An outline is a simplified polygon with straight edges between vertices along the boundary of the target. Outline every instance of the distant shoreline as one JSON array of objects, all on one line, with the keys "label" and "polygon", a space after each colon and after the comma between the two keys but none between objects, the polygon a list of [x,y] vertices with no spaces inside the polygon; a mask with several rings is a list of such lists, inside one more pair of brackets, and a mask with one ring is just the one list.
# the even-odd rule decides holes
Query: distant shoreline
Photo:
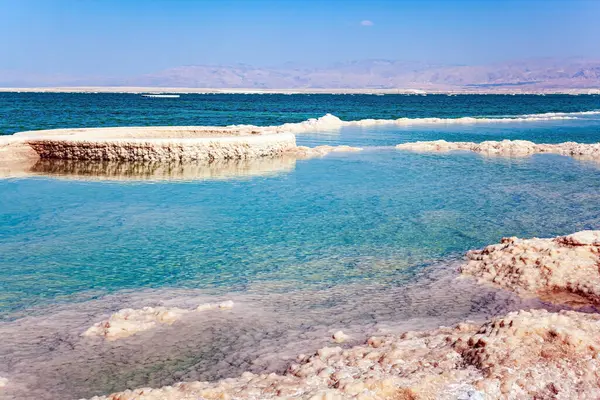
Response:
[{"label": "distant shoreline", "polygon": [[205,94],[371,94],[375,95],[396,94],[414,94],[418,95],[431,94],[444,94],[448,95],[459,94],[502,94],[506,95],[529,94],[567,94],[571,95],[594,94],[600,94],[600,88],[594,89],[585,88],[571,89],[554,89],[518,90],[513,87],[509,88],[484,88],[476,89],[472,88],[442,89],[436,90],[375,88],[371,89],[367,88],[301,88],[279,89],[225,88],[198,88],[176,87],[123,87],[83,86],[81,87],[52,87],[0,88],[0,93],[16,93],[20,92],[29,93],[128,93],[132,94],[151,93]]}]

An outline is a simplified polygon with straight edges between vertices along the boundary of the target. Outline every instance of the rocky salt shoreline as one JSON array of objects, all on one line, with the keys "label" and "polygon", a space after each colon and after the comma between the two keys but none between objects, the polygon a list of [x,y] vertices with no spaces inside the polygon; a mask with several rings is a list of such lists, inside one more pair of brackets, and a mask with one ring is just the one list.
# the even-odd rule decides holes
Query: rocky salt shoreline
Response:
[{"label": "rocky salt shoreline", "polygon": [[398,336],[370,337],[365,345],[344,349],[340,347],[325,347],[310,356],[300,355],[284,375],[244,373],[241,377],[213,382],[186,382],[158,389],[142,388],[91,399],[95,400],[135,400],[242,399],[305,399],[318,400],[341,399],[500,399],[521,399],[525,398],[552,399],[598,398],[600,391],[600,315],[566,311],[555,313],[542,310],[513,312],[481,324],[464,323],[452,328],[441,328],[424,332],[407,332]]},{"label": "rocky salt shoreline", "polygon": [[570,235],[547,239],[520,239],[515,237],[505,238],[498,244],[488,246],[484,249],[467,252],[468,261],[461,269],[461,273],[473,276],[481,280],[516,292],[523,296],[537,297],[555,303],[576,306],[600,305],[600,231],[582,231]]},{"label": "rocky salt shoreline", "polygon": [[[322,348],[312,355],[300,355],[284,374],[262,374],[244,373],[240,377],[212,382],[185,382],[157,389],[141,388],[93,398],[100,400],[270,399],[308,399],[315,400],[348,399],[379,400],[392,399],[551,399],[600,398],[600,314],[572,311],[522,310],[493,318],[482,324],[465,322],[453,327],[442,327],[428,331],[372,337],[363,345],[345,348],[336,337],[343,337],[343,332],[335,332],[331,347]],[[515,291],[524,296],[539,296],[549,301],[568,306],[594,306],[598,304],[600,252],[600,231],[583,231],[550,239],[528,239],[504,238],[501,243],[467,253],[467,262],[460,268],[463,274]]]}]

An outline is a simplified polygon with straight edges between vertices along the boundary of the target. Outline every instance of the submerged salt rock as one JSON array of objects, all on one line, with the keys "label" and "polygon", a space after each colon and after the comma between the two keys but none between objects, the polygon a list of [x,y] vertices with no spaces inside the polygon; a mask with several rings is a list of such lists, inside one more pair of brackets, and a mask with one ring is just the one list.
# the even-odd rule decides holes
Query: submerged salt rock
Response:
[{"label": "submerged salt rock", "polygon": [[[137,333],[149,330],[154,328],[161,324],[166,324],[170,325],[192,311],[175,307],[145,307],[139,310],[131,309],[123,309],[111,315],[109,319],[95,324],[83,333],[83,336],[98,336],[106,338],[108,340],[114,340],[128,337]],[[200,304],[194,311],[199,312],[214,309],[232,309],[234,304],[233,301],[229,300],[218,304]]]},{"label": "submerged salt rock", "polygon": [[332,337],[334,340],[334,341],[338,343],[342,343],[351,338],[342,331],[340,330],[334,333]]},{"label": "submerged salt rock", "polygon": [[100,336],[110,340],[128,337],[134,334],[154,328],[160,324],[172,324],[190,311],[178,308],[156,307],[145,307],[139,310],[131,309],[124,309],[117,312],[110,316],[108,320],[97,323],[84,332],[82,336]]},{"label": "submerged salt rock", "polygon": [[218,305],[219,308],[222,309],[232,309],[234,305],[234,302],[230,300],[223,302]]},{"label": "submerged salt rock", "polygon": [[196,311],[203,311],[217,309],[232,309],[234,305],[234,302],[230,300],[216,304],[212,303],[207,303],[199,305],[196,309]]},{"label": "submerged salt rock", "polygon": [[0,388],[2,388],[6,386],[7,386],[7,385],[9,381],[7,378],[1,377],[0,378]]},{"label": "submerged salt rock", "polygon": [[582,231],[570,235],[547,239],[519,239],[514,237],[502,239],[501,243],[488,246],[481,250],[474,250],[467,253],[468,262],[461,267],[461,272],[526,295],[539,297],[552,302],[574,305],[600,304],[600,273],[598,267],[600,263],[600,231]]}]

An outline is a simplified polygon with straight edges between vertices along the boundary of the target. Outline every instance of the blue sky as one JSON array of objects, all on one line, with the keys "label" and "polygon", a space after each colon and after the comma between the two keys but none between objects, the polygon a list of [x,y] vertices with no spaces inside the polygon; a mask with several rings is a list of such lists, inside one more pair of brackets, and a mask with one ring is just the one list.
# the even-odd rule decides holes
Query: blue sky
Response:
[{"label": "blue sky", "polygon": [[405,1],[381,0],[362,1],[354,0],[196,0],[0,0],[0,69],[42,73],[127,76],[182,65],[244,63],[263,66],[276,65],[288,62],[311,65],[323,65],[338,61],[378,58],[460,64],[473,64],[540,56],[580,56],[600,59],[600,0],[438,0]]}]

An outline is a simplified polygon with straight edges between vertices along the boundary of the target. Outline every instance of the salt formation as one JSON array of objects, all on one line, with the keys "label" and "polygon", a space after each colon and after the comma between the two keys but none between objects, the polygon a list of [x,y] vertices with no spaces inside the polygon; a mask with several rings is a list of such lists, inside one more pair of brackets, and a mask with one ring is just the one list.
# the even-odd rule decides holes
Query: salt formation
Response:
[{"label": "salt formation", "polygon": [[338,330],[340,331],[336,331],[332,336],[333,340],[337,343],[342,343],[349,339],[350,337],[343,332],[344,331]]},{"label": "salt formation", "polygon": [[439,140],[435,141],[425,141],[406,143],[396,145],[396,149],[425,152],[442,152],[458,150],[471,151],[491,155],[502,155],[525,156],[538,153],[550,153],[580,158],[584,158],[600,160],[600,143],[587,144],[572,142],[567,142],[556,144],[537,144],[529,141],[519,140],[485,141],[480,143],[468,142],[448,142],[444,140]]},{"label": "salt formation", "polygon": [[561,399],[600,397],[600,316],[568,311],[553,313],[542,310],[513,312],[480,325],[462,323],[454,328],[442,328],[425,332],[407,332],[400,336],[372,337],[363,345],[345,349],[338,347],[323,348],[310,357],[301,357],[284,375],[243,373],[241,377],[212,382],[196,382],[180,383],[158,389],[147,388],[131,390],[92,399],[97,400],[123,400],[244,399],[374,399],[415,399],[554,398]]},{"label": "salt formation", "polygon": [[145,307],[141,309],[123,309],[111,315],[109,319],[95,324],[84,332],[82,336],[97,336],[102,337],[108,340],[115,340],[128,337],[137,333],[149,330],[154,328],[161,324],[172,324],[187,314],[196,311],[204,311],[216,309],[231,309],[234,305],[232,301],[227,301],[219,304],[204,304],[200,305],[194,310],[190,310],[173,307]]},{"label": "salt formation", "polygon": [[600,304],[600,231],[582,231],[570,235],[557,237],[552,239],[519,239],[515,237],[503,238],[499,244],[488,246],[481,250],[475,250],[467,253],[468,262],[461,267],[461,272],[518,292],[522,294],[539,297],[549,301],[573,305]]},{"label": "salt formation", "polygon": [[239,160],[276,156],[296,147],[295,136],[291,134],[272,135],[185,138],[181,139],[166,138],[96,139],[85,137],[60,137],[28,139],[27,143],[43,158],[51,158],[81,160],[116,161],[143,161],[147,162],[160,161],[192,161]]},{"label": "salt formation", "polygon": [[324,156],[330,153],[349,152],[355,152],[362,151],[362,148],[344,145],[336,146],[322,145],[311,148],[303,146],[299,146],[289,152],[301,158],[310,158],[315,157]]},{"label": "salt formation", "polygon": [[1,388],[5,387],[8,383],[8,379],[6,378],[0,377],[0,388]]}]

